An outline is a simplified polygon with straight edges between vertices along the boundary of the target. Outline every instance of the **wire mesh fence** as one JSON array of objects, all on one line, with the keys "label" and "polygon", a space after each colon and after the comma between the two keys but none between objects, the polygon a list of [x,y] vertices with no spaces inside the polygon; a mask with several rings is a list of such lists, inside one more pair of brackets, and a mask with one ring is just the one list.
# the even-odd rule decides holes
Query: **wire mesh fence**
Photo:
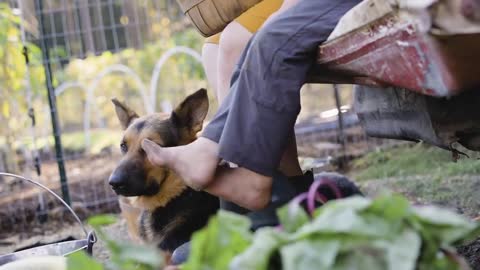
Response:
[{"label": "wire mesh fence", "polygon": [[[10,122],[0,133],[0,170],[21,174],[43,183],[59,193],[68,188],[71,203],[82,218],[98,213],[119,211],[117,198],[108,185],[107,179],[119,158],[118,144],[122,134],[109,98],[116,97],[125,100],[142,114],[157,111],[170,111],[183,97],[201,87],[207,87],[199,55],[203,40],[191,27],[174,0],[144,0],[140,1],[118,0],[10,0],[0,2],[3,12],[13,19],[8,28],[13,29],[3,45],[13,52],[10,68],[17,70],[17,81],[7,80],[0,82],[0,102],[4,101],[1,119]],[[296,127],[298,150],[307,167],[317,167],[322,169],[340,159],[357,157],[374,149],[391,145],[392,141],[367,138],[360,126],[358,120],[352,111],[353,91],[350,85],[339,90],[341,104],[336,104],[335,93],[331,85],[307,85],[302,91],[303,109]],[[0,242],[8,242],[12,234],[22,238],[44,233],[70,220],[60,204],[36,188],[12,179],[0,178]],[[59,130],[58,135],[62,142],[61,157],[53,139],[52,116],[47,93],[49,87],[56,101]],[[65,162],[65,182],[62,182],[58,162]],[[210,94],[212,104],[215,104],[214,95]],[[213,105],[210,114],[216,110]],[[338,121],[342,114],[342,124]]]},{"label": "wire mesh fence", "polygon": [[[11,122],[18,122],[13,129],[9,123],[0,135],[0,170],[21,174],[43,183],[60,194],[65,189],[69,190],[71,203],[83,217],[97,213],[118,211],[117,198],[106,182],[119,153],[113,149],[120,137],[120,129],[108,100],[116,96],[137,107],[142,114],[153,109],[146,98],[148,81],[165,52],[183,54],[162,61],[175,67],[158,71],[157,80],[171,76],[176,80],[168,85],[163,84],[158,99],[167,110],[183,95],[205,85],[199,82],[201,66],[198,62],[198,48],[188,50],[196,39],[175,1],[123,1],[103,0],[83,1],[15,0],[0,2],[7,32],[14,31],[5,37],[5,47],[14,53],[8,63],[20,70],[14,79],[3,81],[0,85],[1,99],[8,98],[8,109],[4,104],[2,116]],[[35,187],[5,177],[0,180],[0,240],[15,233],[27,238],[34,232],[38,234],[38,228],[51,227],[52,222],[69,221],[60,204]],[[49,107],[47,89],[55,96],[58,131],[52,130],[52,111]],[[66,181],[62,183],[59,162],[65,163]],[[53,134],[58,134],[64,143],[60,149],[53,139]],[[182,77],[192,76],[191,85],[183,83]],[[135,67],[129,64],[133,61],[137,62]],[[137,56],[144,57],[138,61]]]}]

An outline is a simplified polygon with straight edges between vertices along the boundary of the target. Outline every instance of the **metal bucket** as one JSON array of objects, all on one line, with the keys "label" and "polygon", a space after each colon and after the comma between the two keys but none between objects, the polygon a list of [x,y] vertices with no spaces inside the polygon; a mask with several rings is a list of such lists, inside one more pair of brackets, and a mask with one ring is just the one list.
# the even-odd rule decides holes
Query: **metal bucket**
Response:
[{"label": "metal bucket", "polygon": [[0,172],[0,176],[12,177],[18,179],[31,183],[47,191],[62,203],[69,211],[80,225],[85,235],[86,239],[68,241],[46,245],[28,249],[4,255],[0,255],[0,266],[10,262],[22,259],[40,256],[65,256],[82,250],[86,251],[90,255],[92,255],[93,244],[97,241],[94,231],[88,232],[86,229],[80,219],[68,204],[54,192],[45,186],[35,181],[18,175]]}]

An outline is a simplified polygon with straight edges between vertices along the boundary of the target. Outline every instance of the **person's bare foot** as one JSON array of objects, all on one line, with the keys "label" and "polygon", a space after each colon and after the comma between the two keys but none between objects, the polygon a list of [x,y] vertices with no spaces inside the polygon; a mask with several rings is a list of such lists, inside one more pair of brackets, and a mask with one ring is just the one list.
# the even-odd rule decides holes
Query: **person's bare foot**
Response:
[{"label": "person's bare foot", "polygon": [[187,145],[175,147],[164,148],[147,139],[142,141],[142,147],[146,153],[151,163],[156,166],[165,166],[171,169],[183,179],[187,185],[195,189],[200,190],[206,187],[213,181],[216,169],[219,162],[218,154],[219,148],[218,144],[202,137]]},{"label": "person's bare foot", "polygon": [[204,138],[200,138],[190,144],[183,146],[164,148],[149,140],[142,141],[142,147],[145,151],[151,163],[155,166],[165,166],[171,169],[181,177],[189,187],[199,190],[206,189],[206,191],[214,195],[233,202],[248,209],[255,210],[262,209],[269,203],[271,195],[272,177],[264,176],[244,168],[233,168],[222,167],[217,170],[219,162],[218,152],[220,147],[214,142]]}]

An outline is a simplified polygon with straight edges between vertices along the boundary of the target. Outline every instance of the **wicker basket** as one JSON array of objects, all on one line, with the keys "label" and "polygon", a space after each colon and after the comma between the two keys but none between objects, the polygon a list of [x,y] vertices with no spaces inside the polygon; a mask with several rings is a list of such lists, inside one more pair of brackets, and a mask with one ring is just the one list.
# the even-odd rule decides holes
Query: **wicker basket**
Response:
[{"label": "wicker basket", "polygon": [[221,32],[226,26],[229,23],[250,8],[262,0],[177,0],[183,11],[191,20],[196,27],[203,36],[208,37]]}]

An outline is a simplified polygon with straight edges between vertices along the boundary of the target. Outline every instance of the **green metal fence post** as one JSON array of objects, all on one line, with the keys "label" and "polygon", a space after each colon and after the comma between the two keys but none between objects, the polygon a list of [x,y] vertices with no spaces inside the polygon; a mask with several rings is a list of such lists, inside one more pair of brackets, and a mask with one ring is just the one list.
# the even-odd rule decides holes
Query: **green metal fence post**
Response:
[{"label": "green metal fence post", "polygon": [[62,195],[65,202],[71,206],[71,203],[67,181],[67,178],[64,161],[63,149],[61,141],[61,133],[58,116],[55,96],[53,84],[53,77],[51,69],[49,53],[45,36],[46,31],[45,26],[43,10],[43,0],[36,0],[36,8],[40,21],[40,32],[41,34],[40,39],[42,55],[42,60],[45,72],[45,77],[48,96],[53,133],[55,144],[56,157],[59,171]]}]

